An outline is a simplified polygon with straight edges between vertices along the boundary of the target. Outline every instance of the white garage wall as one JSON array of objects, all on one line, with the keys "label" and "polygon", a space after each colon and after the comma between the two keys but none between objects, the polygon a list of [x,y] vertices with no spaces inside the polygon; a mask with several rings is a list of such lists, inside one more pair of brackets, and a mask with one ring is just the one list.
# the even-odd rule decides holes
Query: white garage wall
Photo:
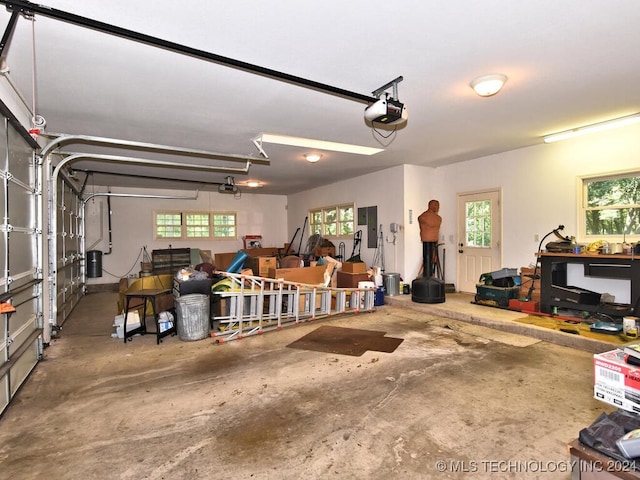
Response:
[{"label": "white garage wall", "polygon": [[[552,144],[538,144],[530,147],[456,164],[434,168],[405,165],[290,196],[288,200],[290,235],[303,222],[309,208],[354,201],[357,207],[378,205],[379,222],[388,233],[389,222],[397,222],[403,226],[395,247],[385,243],[385,252],[387,271],[395,269],[406,279],[416,278],[421,260],[421,247],[416,216],[426,209],[429,200],[434,197],[440,201],[442,218],[441,239],[446,249],[446,282],[456,283],[457,261],[456,194],[499,187],[503,194],[502,210],[503,220],[503,266],[517,268],[535,263],[538,244],[534,235],[541,237],[561,224],[565,225],[564,235],[577,235],[577,177],[631,169],[640,167],[640,126],[635,125]],[[612,293],[622,302],[628,295],[627,283],[623,281],[621,286],[616,286],[616,282],[588,279],[581,279],[586,288]],[[374,250],[363,248],[362,257],[367,262],[372,262]],[[346,252],[348,257],[353,244],[348,240]]]},{"label": "white garage wall", "polygon": [[[120,278],[139,273],[142,249],[145,245],[150,256],[153,249],[178,248],[195,248],[211,251],[212,255],[216,253],[234,252],[243,248],[242,235],[263,235],[263,247],[282,247],[286,241],[287,224],[286,197],[243,193],[240,199],[235,199],[233,195],[210,192],[199,192],[197,200],[180,200],[116,197],[111,197],[112,223],[112,253],[102,257],[103,271],[102,277],[87,280],[87,284],[117,283]],[[153,232],[153,213],[160,210],[236,212],[238,223],[238,239],[219,241],[179,241],[155,240]],[[107,252],[109,248],[109,239],[106,197],[97,197],[88,202],[85,209],[86,225],[86,249]],[[149,194],[157,195],[194,196],[196,191],[146,191],[138,189],[112,188],[111,193],[124,193],[136,195]]]},{"label": "white garage wall", "polygon": [[[415,279],[421,263],[421,248],[417,218],[432,197],[440,200],[442,217],[441,238],[446,249],[446,282],[455,284],[457,268],[456,194],[499,187],[503,194],[503,266],[517,268],[534,263],[538,245],[534,235],[541,237],[560,224],[565,225],[565,235],[577,235],[577,177],[640,167],[640,126],[630,126],[615,130],[548,145],[542,144],[470,161],[436,168],[404,165],[292,195],[288,197],[244,194],[241,200],[215,193],[201,193],[197,201],[112,199],[114,251],[103,260],[105,272],[101,279],[89,280],[96,283],[111,283],[120,275],[138,271],[138,253],[144,244],[150,252],[155,248],[168,248],[169,242],[152,240],[152,213],[154,209],[238,210],[240,234],[263,234],[265,246],[280,246],[290,240],[298,227],[302,227],[309,209],[351,202],[357,207],[378,206],[378,225],[382,224],[385,240],[385,266],[387,272],[397,271],[405,279]],[[102,244],[95,249],[107,250],[106,219],[101,230],[97,211],[87,210],[87,249],[103,234]],[[242,247],[241,240],[230,242],[204,242],[203,246],[190,242],[171,242],[171,246],[210,249],[214,252],[234,251]],[[598,279],[595,285],[590,283],[585,288],[610,292],[622,301],[627,292],[626,284],[615,288],[610,281],[603,287]],[[367,248],[366,228],[363,232],[362,259],[370,265],[376,250]],[[343,240],[347,257],[352,253],[353,239],[328,238],[337,246]],[[401,224],[394,247],[389,227],[391,222]],[[294,242],[296,249],[300,241],[299,233]],[[303,246],[309,237],[305,234]]]},{"label": "white garage wall", "polygon": [[[537,234],[540,238],[561,224],[565,226],[564,234],[578,236],[577,199],[577,180],[579,176],[605,173],[640,168],[640,126],[630,126],[619,129],[551,144],[542,144],[505,153],[439,168],[439,183],[433,187],[442,205],[443,227],[449,247],[449,233],[455,233],[455,199],[457,193],[496,187],[502,188],[503,240],[503,266],[517,268],[534,263],[538,244],[533,237]],[[628,283],[581,278],[576,281],[578,285],[615,295],[617,301],[629,301]],[[447,268],[447,273],[454,274],[455,268]],[[454,279],[448,275],[448,282]],[[453,254],[450,261],[455,262]],[[456,245],[451,245],[453,252]]]},{"label": "white garage wall", "polygon": [[[439,213],[443,219],[443,224],[441,228],[441,243],[445,241],[446,235],[449,231],[444,224],[444,219],[455,218],[455,204],[441,201],[440,185],[442,172],[440,169],[410,165],[405,165],[405,186],[404,193],[405,203],[403,212],[405,236],[404,251],[405,249],[404,267],[400,274],[406,279],[411,280],[417,277],[423,262],[422,243],[420,239],[420,232],[417,217],[428,208],[428,203],[432,198],[440,201],[441,205]],[[454,252],[446,242],[442,251],[440,260],[445,270],[445,276],[449,278],[450,259]]]},{"label": "white garage wall", "polygon": [[[564,235],[577,236],[577,180],[579,176],[626,170],[640,167],[640,126],[636,125],[552,144],[543,144],[471,161],[439,168],[441,175],[435,189],[442,205],[443,231],[447,238],[450,234],[455,235],[455,210],[444,210],[449,205],[455,205],[456,193],[501,186],[503,194],[503,266],[517,268],[534,262],[538,244],[533,237],[538,234],[540,238],[561,224],[565,225]],[[590,286],[607,292],[600,280]],[[623,292],[628,296],[626,284]],[[605,287],[611,287],[610,281]],[[615,298],[621,297],[622,291]],[[455,270],[447,269],[453,274]]]},{"label": "white garage wall", "polygon": [[[355,209],[377,205],[378,227],[381,223],[385,241],[384,247],[385,271],[396,272],[403,268],[404,256],[404,230],[400,231],[396,238],[396,247],[391,242],[393,237],[389,230],[390,223],[403,224],[404,184],[404,166],[400,166],[359,177],[355,179],[342,181],[325,187],[321,187],[288,197],[289,232],[292,236],[298,227],[302,227],[310,209],[354,202]],[[361,258],[370,266],[374,259],[376,248],[367,248],[367,227],[355,225],[356,230],[362,230]],[[337,251],[340,242],[344,241],[346,257],[350,256],[353,250],[353,238],[345,238],[327,237],[335,246]],[[308,239],[308,231],[303,238],[303,251]],[[294,243],[298,246],[300,238],[300,233]]]}]

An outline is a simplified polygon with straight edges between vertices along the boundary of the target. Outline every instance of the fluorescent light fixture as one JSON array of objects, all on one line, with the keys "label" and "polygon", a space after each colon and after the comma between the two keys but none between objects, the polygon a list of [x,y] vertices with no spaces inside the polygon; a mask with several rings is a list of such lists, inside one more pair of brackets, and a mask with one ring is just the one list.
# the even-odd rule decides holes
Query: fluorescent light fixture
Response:
[{"label": "fluorescent light fixture", "polygon": [[640,122],[640,113],[636,113],[634,114],[617,118],[569,130],[548,135],[543,137],[545,143],[550,143],[567,139],[579,136],[607,130]]},{"label": "fluorescent light fixture", "polygon": [[507,76],[503,74],[489,74],[480,76],[471,81],[470,85],[475,92],[480,96],[485,97],[492,96],[496,94],[500,91],[507,80]]},{"label": "fluorescent light fixture", "polygon": [[318,150],[324,150],[365,155],[372,155],[382,151],[385,149],[357,145],[334,142],[293,136],[269,133],[263,133],[257,137],[255,141],[265,143],[279,144]]}]

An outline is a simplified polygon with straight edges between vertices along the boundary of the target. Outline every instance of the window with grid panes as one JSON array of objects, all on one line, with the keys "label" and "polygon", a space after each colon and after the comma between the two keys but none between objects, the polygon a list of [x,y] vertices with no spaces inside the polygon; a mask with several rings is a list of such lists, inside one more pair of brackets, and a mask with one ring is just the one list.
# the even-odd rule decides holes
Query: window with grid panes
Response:
[{"label": "window with grid panes", "polygon": [[317,233],[324,237],[332,236],[336,237],[353,235],[354,231],[354,208],[353,204],[345,204],[341,205],[325,207],[311,210],[309,213],[309,234],[312,235]]},{"label": "window with grid panes", "polygon": [[161,239],[189,239],[193,240],[204,239],[235,239],[237,234],[236,214],[233,212],[156,212],[154,215],[154,222],[156,238]]},{"label": "window with grid panes", "polygon": [[178,212],[174,213],[159,213],[155,214],[155,226],[156,238],[182,238],[182,214]]},{"label": "window with grid panes", "polygon": [[581,199],[579,205],[581,224],[579,228],[585,240],[592,241],[600,240],[619,241],[637,241],[640,237],[640,171],[633,171],[581,178]]},{"label": "window with grid panes", "polygon": [[488,200],[481,200],[483,201],[466,202],[465,207],[466,213],[465,224],[465,243],[467,247],[490,248],[492,241],[491,236],[492,232],[491,227],[491,202]]},{"label": "window with grid panes", "polygon": [[236,238],[237,234],[236,221],[236,213],[216,213],[212,214],[213,222],[213,238]]},{"label": "window with grid panes", "polygon": [[209,225],[210,215],[206,213],[185,213],[185,225],[186,229],[185,233],[187,238],[210,238],[210,229]]}]

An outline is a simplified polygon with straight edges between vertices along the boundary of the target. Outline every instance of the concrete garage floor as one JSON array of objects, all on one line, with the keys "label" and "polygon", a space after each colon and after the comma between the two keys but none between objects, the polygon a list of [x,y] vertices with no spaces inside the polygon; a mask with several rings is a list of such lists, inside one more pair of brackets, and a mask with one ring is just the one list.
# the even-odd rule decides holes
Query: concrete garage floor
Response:
[{"label": "concrete garage floor", "polygon": [[[320,320],[217,345],[210,339],[188,342],[169,336],[158,346],[153,335],[139,336],[128,343],[110,338],[117,297],[116,293],[94,293],[84,296],[28,381],[0,420],[0,478],[5,479],[344,479],[570,479],[570,462],[566,444],[601,414],[615,409],[593,399],[592,352],[573,348],[452,318],[457,307],[465,314],[488,321],[501,311],[474,305],[476,313],[468,313],[468,298],[448,295],[449,314],[436,315],[423,310],[428,307],[396,297],[375,312]],[[385,331],[387,336],[404,340],[393,353],[369,351],[358,357],[292,349],[287,345],[323,325]]]}]

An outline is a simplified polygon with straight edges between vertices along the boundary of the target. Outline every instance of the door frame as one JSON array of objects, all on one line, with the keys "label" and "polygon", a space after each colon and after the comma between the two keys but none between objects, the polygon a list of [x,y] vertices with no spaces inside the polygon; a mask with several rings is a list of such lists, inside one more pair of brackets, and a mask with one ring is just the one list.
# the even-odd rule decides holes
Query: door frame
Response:
[{"label": "door frame", "polygon": [[464,237],[465,231],[464,227],[465,213],[463,206],[463,197],[487,195],[486,196],[496,201],[495,208],[492,208],[492,217],[494,220],[497,213],[497,222],[492,221],[492,247],[496,251],[492,253],[492,257],[497,263],[494,269],[501,268],[503,256],[502,239],[503,235],[502,220],[502,187],[495,187],[479,190],[460,192],[456,194],[456,248],[457,254],[456,283],[460,292],[466,292],[461,287],[469,282],[463,281],[463,275],[467,270],[463,270],[462,253],[459,247],[460,243],[464,243]]}]

